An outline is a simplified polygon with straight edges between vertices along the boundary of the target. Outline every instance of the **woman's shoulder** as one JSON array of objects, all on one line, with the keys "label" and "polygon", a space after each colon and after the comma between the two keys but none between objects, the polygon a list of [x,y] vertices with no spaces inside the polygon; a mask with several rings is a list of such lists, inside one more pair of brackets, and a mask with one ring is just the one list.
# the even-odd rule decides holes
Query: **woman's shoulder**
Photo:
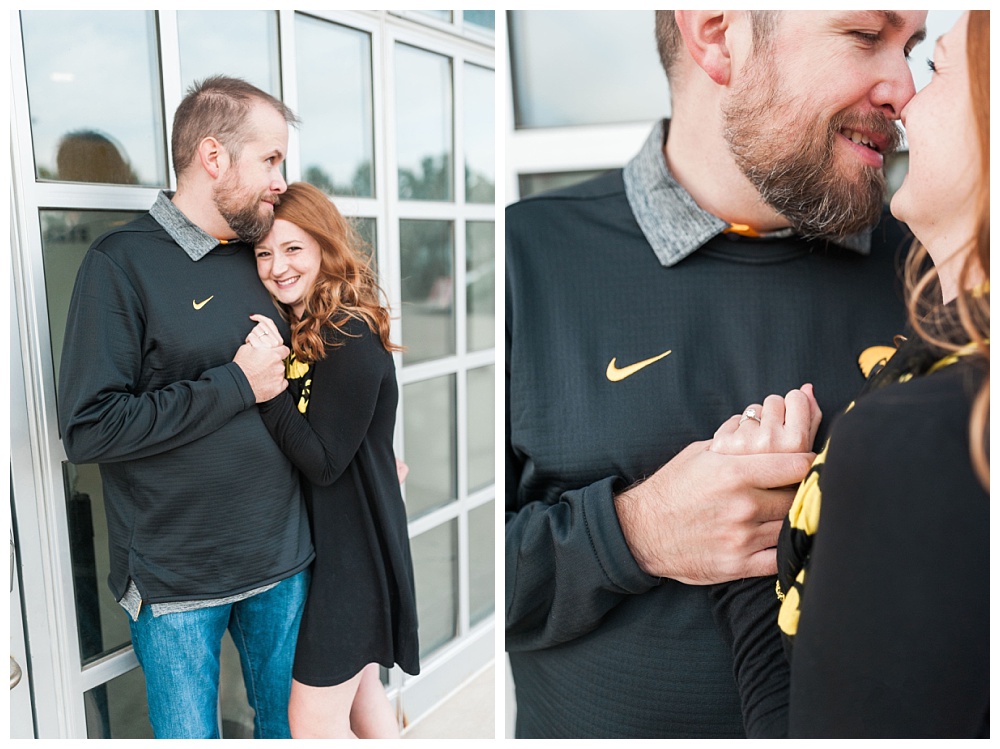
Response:
[{"label": "woman's shoulder", "polygon": [[826,463],[823,468],[824,497],[832,489],[845,502],[867,502],[873,494],[888,502],[906,502],[918,496],[978,495],[982,490],[972,468],[970,453],[969,424],[972,403],[984,376],[983,368],[976,363],[963,361],[931,374],[890,385],[860,397],[852,408],[838,419],[831,432]]},{"label": "woman's shoulder", "polygon": [[328,356],[347,349],[355,354],[365,352],[376,355],[385,354],[391,361],[391,356],[384,346],[378,333],[373,330],[366,320],[350,317],[336,327],[330,326],[323,326],[323,336]]}]

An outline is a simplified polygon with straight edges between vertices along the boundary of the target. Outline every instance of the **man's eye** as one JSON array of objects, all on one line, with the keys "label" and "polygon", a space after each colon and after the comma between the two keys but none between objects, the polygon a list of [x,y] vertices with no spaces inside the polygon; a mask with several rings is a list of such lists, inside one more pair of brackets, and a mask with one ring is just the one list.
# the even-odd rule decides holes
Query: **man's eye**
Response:
[{"label": "man's eye", "polygon": [[932,59],[928,58],[926,61],[928,68],[930,72],[935,73],[936,71],[936,67],[934,62]]},{"label": "man's eye", "polygon": [[853,32],[854,36],[869,45],[873,45],[879,41],[879,33],[856,31]]}]

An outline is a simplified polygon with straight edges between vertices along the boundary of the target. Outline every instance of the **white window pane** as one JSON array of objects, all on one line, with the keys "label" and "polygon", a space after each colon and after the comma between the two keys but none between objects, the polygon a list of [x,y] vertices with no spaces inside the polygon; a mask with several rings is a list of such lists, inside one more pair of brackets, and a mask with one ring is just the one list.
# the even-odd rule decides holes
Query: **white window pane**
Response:
[{"label": "white window pane", "polygon": [[463,10],[463,19],[465,23],[475,25],[485,29],[495,30],[495,11],[481,10]]},{"label": "white window pane", "polygon": [[653,10],[641,11],[509,11],[509,28],[516,128],[548,127],[651,121],[669,114],[668,85],[656,51]]},{"label": "white window pane", "polygon": [[37,178],[65,181],[166,186],[166,153],[154,12],[146,11],[21,11],[21,18],[30,114]]},{"label": "white window pane", "polygon": [[455,637],[457,633],[458,587],[457,522],[453,520],[411,539],[411,552],[414,564],[415,589],[419,627],[419,650],[421,659]]},{"label": "white window pane", "polygon": [[[276,97],[281,99],[277,14],[273,11],[189,11],[177,11],[177,19],[182,86],[185,93],[193,83],[215,75],[227,75],[241,78]],[[234,54],[232,45],[218,43],[221,29],[229,39],[239,39],[240,54]]]},{"label": "white window pane", "polygon": [[469,370],[467,375],[468,453],[468,488],[470,493],[494,483],[495,415],[494,411],[495,391],[494,384],[495,374],[494,365]]},{"label": "white window pane", "polygon": [[495,159],[494,155],[495,127],[494,71],[478,66],[466,64],[465,68],[463,113],[466,192],[466,201],[476,203],[493,203],[495,196]]},{"label": "white window pane", "polygon": [[412,519],[455,500],[457,493],[456,382],[455,374],[404,385],[404,456],[410,470],[406,480],[406,507],[408,517]]},{"label": "white window pane", "polygon": [[470,511],[468,515],[469,541],[469,572],[470,626],[494,613],[495,585],[494,562],[496,529],[495,502],[491,501]]},{"label": "white window pane", "polygon": [[454,287],[454,250],[453,223],[446,221],[400,220],[402,325],[403,363],[410,364],[454,354],[456,350]]},{"label": "white window pane", "polygon": [[330,195],[375,196],[371,38],[369,34],[299,14],[296,18],[296,71],[298,91],[298,113],[302,121],[299,129],[303,178]]},{"label": "white window pane", "polygon": [[481,222],[471,221],[466,224],[466,247],[467,321],[467,347],[469,351],[488,349],[494,347],[495,333],[495,310],[494,306],[495,286],[495,245],[494,222]]},{"label": "white window pane", "polygon": [[396,114],[399,197],[405,200],[426,200],[447,201],[453,199],[452,170],[452,116],[453,108],[452,95],[451,58],[428,52],[403,44],[396,44]]},{"label": "white window pane", "polygon": [[522,199],[530,195],[570,186],[599,175],[601,171],[590,170],[569,172],[522,174],[518,176],[519,194]]}]

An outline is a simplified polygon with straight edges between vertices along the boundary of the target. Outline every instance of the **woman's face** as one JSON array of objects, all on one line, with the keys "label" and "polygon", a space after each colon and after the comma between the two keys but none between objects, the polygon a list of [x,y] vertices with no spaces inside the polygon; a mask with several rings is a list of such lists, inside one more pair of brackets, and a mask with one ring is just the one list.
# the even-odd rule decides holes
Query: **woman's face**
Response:
[{"label": "woman's face", "polygon": [[315,284],[320,270],[322,251],[319,245],[313,237],[295,224],[283,219],[276,219],[270,231],[255,248],[259,278],[274,298],[291,308],[296,317],[301,318],[305,305],[305,300]]},{"label": "woman's face", "polygon": [[980,150],[973,115],[967,55],[967,30],[969,15],[966,11],[951,30],[936,42],[931,82],[913,97],[900,114],[909,146],[909,171],[891,203],[891,212],[908,226],[929,252],[939,270],[972,238],[975,225],[977,180],[979,172]]}]

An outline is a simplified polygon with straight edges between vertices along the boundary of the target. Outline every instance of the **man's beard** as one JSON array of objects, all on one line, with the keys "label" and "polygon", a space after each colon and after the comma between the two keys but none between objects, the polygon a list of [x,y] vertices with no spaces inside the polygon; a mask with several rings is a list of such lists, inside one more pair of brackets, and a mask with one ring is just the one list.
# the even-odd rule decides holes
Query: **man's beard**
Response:
[{"label": "man's beard", "polygon": [[780,94],[777,72],[766,64],[760,75],[752,76],[734,91],[731,104],[724,109],[724,134],[737,165],[756,188],[765,202],[788,220],[799,233],[807,237],[843,238],[870,228],[880,219],[885,193],[886,180],[882,169],[862,165],[849,169],[837,164],[835,141],[842,127],[881,135],[887,145],[883,153],[894,151],[900,143],[900,132],[893,123],[875,111],[864,115],[840,112],[829,123],[819,119],[799,124],[794,122],[795,112],[802,110],[802,104]]},{"label": "man's beard", "polygon": [[[230,172],[213,190],[213,201],[217,209],[241,241],[254,245],[264,238],[270,230],[274,221],[273,211],[262,210],[261,203],[265,196],[259,195],[249,196],[248,191],[241,188],[239,181],[234,173]],[[278,195],[269,198],[276,206],[278,202]]]}]

